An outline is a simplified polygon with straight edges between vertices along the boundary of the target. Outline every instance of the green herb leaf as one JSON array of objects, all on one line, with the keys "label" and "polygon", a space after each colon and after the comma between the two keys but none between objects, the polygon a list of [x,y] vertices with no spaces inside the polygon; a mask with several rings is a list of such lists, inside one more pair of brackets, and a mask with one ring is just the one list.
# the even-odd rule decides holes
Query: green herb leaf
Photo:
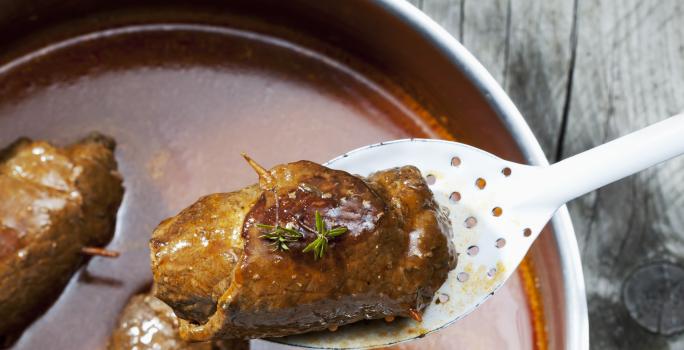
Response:
[{"label": "green herb leaf", "polygon": [[325,225],[321,216],[318,210],[316,210],[315,215],[315,225],[317,233],[321,234],[322,233],[325,231]]},{"label": "green herb leaf", "polygon": [[315,248],[316,244],[317,246],[318,238],[310,243],[304,248],[302,252],[308,252]]},{"label": "green herb leaf", "polygon": [[[324,221],[319,211],[315,211],[315,230],[316,238],[301,251],[305,253],[313,251],[315,260],[322,258],[328,249],[329,238],[330,239],[340,236],[349,230],[345,227],[339,226],[328,230]],[[295,229],[277,225],[276,226],[256,223],[257,228],[268,231],[260,235],[259,238],[267,239],[272,241],[270,244],[274,246],[274,250],[289,251],[288,243],[296,241],[304,237],[303,233]],[[314,231],[303,223],[298,224],[310,231]]]},{"label": "green herb leaf", "polygon": [[335,237],[339,236],[348,231],[349,230],[345,227],[337,227],[335,228],[334,228],[329,231],[328,232],[328,236],[331,237]]},{"label": "green herb leaf", "polygon": [[274,241],[270,244],[274,246],[274,251],[279,250],[289,250],[287,243],[297,241],[303,237],[302,233],[293,229],[284,227],[279,225],[274,225],[276,226],[261,224],[256,224],[257,227],[263,230],[269,230],[269,231],[259,236],[261,238],[266,239]]},{"label": "green herb leaf", "polygon": [[307,245],[302,252],[308,252],[313,251],[315,260],[323,257],[328,249],[328,245],[329,239],[337,237],[348,231],[347,227],[336,227],[330,230],[328,230],[319,211],[315,211],[315,217],[316,235],[316,239]]},{"label": "green herb leaf", "polygon": [[296,230],[289,228],[285,227],[281,227],[282,230],[286,232],[289,236],[293,237],[297,237],[299,238],[303,237],[303,234],[300,232]]}]

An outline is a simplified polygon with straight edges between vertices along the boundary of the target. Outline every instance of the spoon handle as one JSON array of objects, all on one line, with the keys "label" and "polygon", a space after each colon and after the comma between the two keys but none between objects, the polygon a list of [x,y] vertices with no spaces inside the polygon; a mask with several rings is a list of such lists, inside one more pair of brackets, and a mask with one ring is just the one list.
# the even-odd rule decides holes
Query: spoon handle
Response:
[{"label": "spoon handle", "polygon": [[547,204],[558,207],[575,198],[652,166],[678,156],[684,154],[684,112],[574,156],[561,161],[545,168],[537,174],[541,177],[534,184],[538,191],[534,191],[545,198],[538,198]]}]

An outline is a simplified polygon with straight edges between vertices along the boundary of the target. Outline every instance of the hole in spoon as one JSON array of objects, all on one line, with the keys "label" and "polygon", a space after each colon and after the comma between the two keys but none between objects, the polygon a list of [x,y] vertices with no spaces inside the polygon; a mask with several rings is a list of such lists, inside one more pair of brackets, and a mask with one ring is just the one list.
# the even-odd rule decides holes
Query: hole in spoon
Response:
[{"label": "hole in spoon", "polygon": [[486,187],[486,180],[482,178],[478,178],[475,183],[475,184],[478,188],[482,190],[483,189]]},{"label": "hole in spoon", "polygon": [[504,238],[500,238],[496,240],[495,246],[498,248],[503,248],[506,244],[506,240]]},{"label": "hole in spoon", "polygon": [[439,302],[440,303],[447,303],[450,299],[449,295],[444,293],[440,293],[437,299]]},{"label": "hole in spoon", "polygon": [[476,218],[471,216],[466,219],[464,223],[466,228],[472,228],[476,226],[477,224],[477,220]]},{"label": "hole in spoon", "polygon": [[502,208],[498,207],[496,207],[492,209],[492,215],[496,217],[500,217],[501,216],[503,212]]},{"label": "hole in spoon", "polygon": [[461,159],[458,157],[456,156],[451,159],[451,165],[455,167],[457,167],[461,165]]},{"label": "hole in spoon", "polygon": [[459,202],[461,199],[461,194],[458,192],[452,192],[449,198],[450,201],[456,203],[454,202]]},{"label": "hole in spoon", "polygon": [[533,231],[529,228],[525,228],[523,232],[524,236],[527,237],[531,236],[532,232]]},{"label": "hole in spoon", "polygon": [[487,272],[487,276],[490,278],[494,277],[494,276],[496,273],[497,272],[496,268],[492,268]]},{"label": "hole in spoon", "polygon": [[436,177],[434,175],[430,174],[426,176],[426,181],[428,185],[434,185],[436,181]]},{"label": "hole in spoon", "polygon": [[461,272],[457,274],[457,280],[460,282],[466,282],[469,278],[469,274],[465,272]]},{"label": "hole in spoon", "polygon": [[479,247],[475,245],[471,246],[467,249],[467,254],[470,256],[476,256],[479,252]]},{"label": "hole in spoon", "polygon": [[502,169],[502,174],[507,177],[511,175],[512,174],[512,170],[508,167],[506,167]]}]

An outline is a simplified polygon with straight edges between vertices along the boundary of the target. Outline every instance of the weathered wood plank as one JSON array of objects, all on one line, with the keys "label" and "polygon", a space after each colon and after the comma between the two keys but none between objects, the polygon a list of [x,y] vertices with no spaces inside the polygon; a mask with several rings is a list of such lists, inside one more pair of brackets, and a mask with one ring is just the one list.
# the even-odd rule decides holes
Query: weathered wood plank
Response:
[{"label": "weathered wood plank", "polygon": [[412,4],[416,7],[420,9],[422,9],[423,4],[423,0],[405,0]]},{"label": "weathered wood plank", "polygon": [[[602,0],[580,2],[578,13],[578,43],[563,155],[569,156],[667,117],[684,108],[684,4],[680,1]],[[598,349],[684,349],[684,335],[667,338],[647,332],[633,321],[622,304],[621,292],[625,281],[636,268],[655,261],[670,261],[681,265],[684,261],[684,159],[680,158],[617,183],[571,203],[570,208],[580,242],[589,299],[592,347]]]},{"label": "weathered wood plank", "polygon": [[504,80],[506,45],[508,29],[507,21],[509,0],[490,0],[486,1],[460,0],[423,0],[423,11],[445,27],[450,33],[461,41],[478,59],[500,83]]},{"label": "weathered wood plank", "polygon": [[528,121],[550,160],[556,156],[564,110],[573,47],[571,37],[574,14],[574,2],[561,0],[539,1],[492,0],[488,1],[464,0],[424,0],[422,9],[464,44],[482,63],[509,94]]},{"label": "weathered wood plank", "polygon": [[505,72],[504,88],[521,112],[537,137],[548,159],[553,162],[557,157],[562,128],[562,122],[565,112],[567,94],[574,58],[573,26],[575,19],[575,2],[571,0],[537,1],[532,0],[518,1],[512,0],[508,51]]},{"label": "weathered wood plank", "polygon": [[464,1],[462,7],[463,11],[461,25],[463,29],[461,33],[460,32],[462,43],[472,51],[489,71],[493,75],[495,79],[501,83],[505,82],[505,71],[509,34],[509,19],[510,9],[508,0],[476,1]]},{"label": "weathered wood plank", "polygon": [[462,26],[465,0],[423,0],[422,9],[425,13],[438,23],[461,42],[463,42],[463,38],[462,34],[463,30]]},{"label": "weathered wood plank", "polygon": [[[664,118],[684,108],[684,3],[677,0],[660,1],[656,0],[544,1],[527,0],[493,1],[460,0],[423,0],[422,9],[467,46],[502,85],[525,116],[550,159],[569,156]],[[590,304],[592,349],[684,349],[684,336],[665,337],[646,332],[631,319],[622,303],[621,291],[625,280],[633,270],[652,261],[665,260],[683,265],[684,258],[684,159],[679,159],[586,196],[570,205],[582,252]],[[565,117],[567,132],[562,134]],[[577,34],[577,41],[573,41],[573,29]]]}]

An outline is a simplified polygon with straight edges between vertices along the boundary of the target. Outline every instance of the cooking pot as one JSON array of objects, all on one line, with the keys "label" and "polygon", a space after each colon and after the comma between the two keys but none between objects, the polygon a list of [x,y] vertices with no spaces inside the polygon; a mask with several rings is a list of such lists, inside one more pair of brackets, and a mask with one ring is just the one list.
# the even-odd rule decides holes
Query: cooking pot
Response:
[{"label": "cooking pot", "polygon": [[[91,348],[102,346],[126,298],[150,282],[145,243],[153,226],[166,216],[172,215],[203,193],[231,190],[254,180],[246,170],[239,170],[233,157],[219,171],[207,165],[222,145],[232,144],[251,149],[230,149],[237,160],[240,151],[254,152],[266,164],[305,157],[322,162],[343,151],[377,141],[372,130],[392,127],[376,121],[359,124],[340,122],[331,129],[329,123],[293,117],[317,111],[324,115],[339,113],[393,116],[406,114],[404,131],[381,134],[395,139],[407,135],[454,138],[513,161],[548,164],[539,145],[517,108],[480,63],[456,40],[424,14],[403,0],[291,1],[198,1],[6,0],[0,3],[0,44],[3,64],[0,68],[0,141],[5,144],[22,135],[64,143],[93,128],[115,135],[119,143],[120,166],[125,177],[127,191],[112,248],[122,250],[122,260],[115,262],[94,259],[72,281],[50,310],[24,333],[15,348]],[[538,299],[533,302],[541,311],[538,339],[551,349],[588,349],[588,320],[584,284],[577,244],[568,212],[562,207],[535,244],[528,258]],[[212,104],[238,116],[247,96],[266,96],[274,85],[265,81],[261,86],[248,79],[228,86],[206,73],[184,68],[184,76],[198,85],[193,90],[176,84],[163,70],[196,65],[235,69],[229,62],[248,62],[257,66],[275,67],[281,76],[302,76],[301,81],[286,88],[274,86],[286,112],[266,108],[271,115],[283,112],[278,120],[257,124],[258,115],[246,122],[230,121],[202,131],[193,127],[222,120],[212,118]],[[335,104],[312,105],[295,92],[286,106],[282,95],[303,85],[319,86]],[[282,140],[292,151],[277,148],[282,133],[270,129],[291,127],[294,133],[310,127],[309,139]],[[234,125],[249,131],[263,126],[263,137],[220,134]],[[230,101],[231,91],[250,88],[251,94]],[[252,71],[237,67],[231,82]],[[189,102],[208,100],[203,109]],[[160,91],[139,86],[154,83]],[[329,136],[315,132],[316,128],[328,130]],[[118,79],[110,75],[127,71]],[[481,324],[484,335],[490,325]],[[323,151],[322,144],[334,144]],[[118,99],[137,101],[127,104]]]}]

